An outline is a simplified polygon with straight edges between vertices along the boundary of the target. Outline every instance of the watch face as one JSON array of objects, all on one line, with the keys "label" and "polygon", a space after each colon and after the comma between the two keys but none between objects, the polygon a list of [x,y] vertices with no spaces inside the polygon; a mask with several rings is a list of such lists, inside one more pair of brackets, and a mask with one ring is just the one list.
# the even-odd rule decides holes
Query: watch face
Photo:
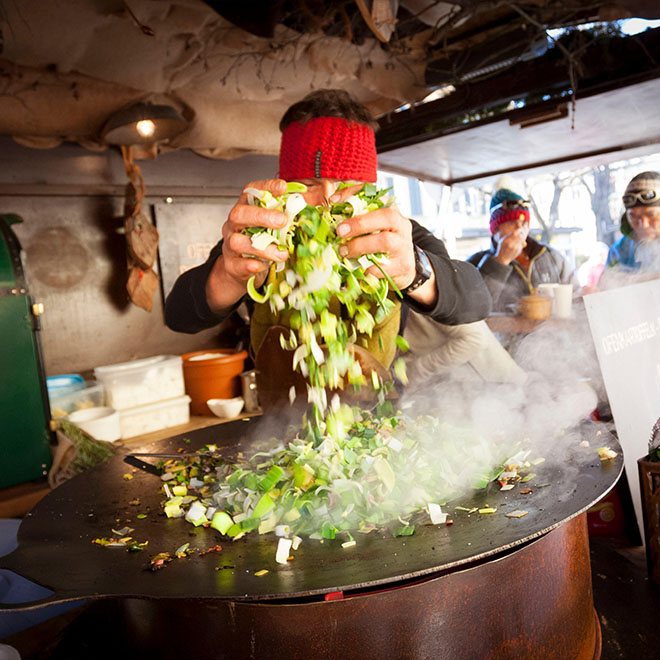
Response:
[{"label": "watch face", "polygon": [[425,252],[415,245],[415,262],[416,272],[415,277],[412,283],[401,292],[405,295],[415,290],[427,281],[431,277],[432,271],[432,267],[429,259]]},{"label": "watch face", "polygon": [[419,274],[425,276],[424,281],[428,280],[431,276],[432,272],[432,267],[429,259],[426,253],[420,248],[416,247],[416,252],[418,259],[418,268]]}]

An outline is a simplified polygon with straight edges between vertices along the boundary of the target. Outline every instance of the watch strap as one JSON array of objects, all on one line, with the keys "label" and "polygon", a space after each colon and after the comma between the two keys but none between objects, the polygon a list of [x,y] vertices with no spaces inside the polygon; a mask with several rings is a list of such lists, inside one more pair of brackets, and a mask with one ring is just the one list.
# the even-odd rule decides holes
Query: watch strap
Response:
[{"label": "watch strap", "polygon": [[416,245],[414,245],[415,259],[415,276],[411,284],[401,290],[402,295],[407,295],[419,288],[421,286],[431,278],[431,265],[428,257],[423,250]]}]

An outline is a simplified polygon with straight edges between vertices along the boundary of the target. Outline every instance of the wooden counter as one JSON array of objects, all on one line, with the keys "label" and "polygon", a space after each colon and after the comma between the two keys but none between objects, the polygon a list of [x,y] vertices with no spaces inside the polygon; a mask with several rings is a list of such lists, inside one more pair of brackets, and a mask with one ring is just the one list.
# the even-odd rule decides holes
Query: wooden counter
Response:
[{"label": "wooden counter", "polygon": [[[36,482],[29,482],[0,490],[0,518],[22,518],[33,508],[40,499],[51,491],[45,478],[44,479]],[[189,423],[136,436],[116,443],[119,451],[126,450],[130,451],[136,447],[174,436],[210,426],[217,425],[245,417],[250,417],[261,413],[243,414],[236,418],[228,419],[206,416],[191,416]]]},{"label": "wooden counter", "polygon": [[503,313],[493,313],[484,320],[492,332],[519,334],[528,334],[545,325],[555,328],[559,330],[569,328],[575,324],[575,320],[570,318],[562,318],[552,317],[542,320],[534,320],[526,318],[520,315],[515,315]]},{"label": "wooden counter", "polygon": [[45,479],[33,482],[29,482],[6,488],[0,490],[0,518],[21,518],[43,497],[50,491],[47,481]]}]

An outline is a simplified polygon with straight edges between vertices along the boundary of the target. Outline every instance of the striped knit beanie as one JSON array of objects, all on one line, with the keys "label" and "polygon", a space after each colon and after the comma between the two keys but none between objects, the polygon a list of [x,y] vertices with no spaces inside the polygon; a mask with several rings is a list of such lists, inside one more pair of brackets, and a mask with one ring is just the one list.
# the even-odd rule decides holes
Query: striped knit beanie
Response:
[{"label": "striped knit beanie", "polygon": [[495,234],[499,226],[504,222],[515,221],[523,219],[529,224],[530,220],[530,214],[529,209],[521,206],[517,208],[505,208],[501,205],[505,202],[523,202],[524,198],[520,195],[507,188],[503,188],[496,191],[491,199],[490,208],[490,230],[491,234]]},{"label": "striped knit beanie", "polygon": [[303,122],[297,121],[290,124],[282,133],[279,163],[279,176],[283,179],[289,181],[314,178],[326,178],[372,182],[377,181],[377,158],[374,132],[368,125],[337,117],[320,117]]}]

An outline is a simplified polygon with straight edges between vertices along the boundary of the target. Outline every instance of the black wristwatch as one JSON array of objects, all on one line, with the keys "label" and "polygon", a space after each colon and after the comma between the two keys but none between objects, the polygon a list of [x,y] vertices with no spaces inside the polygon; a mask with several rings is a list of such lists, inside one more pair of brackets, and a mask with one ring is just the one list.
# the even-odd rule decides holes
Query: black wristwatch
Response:
[{"label": "black wristwatch", "polygon": [[424,251],[416,245],[414,245],[415,259],[415,276],[411,284],[400,291],[403,295],[407,295],[419,288],[422,285],[431,278],[432,272],[432,266],[428,257]]}]

